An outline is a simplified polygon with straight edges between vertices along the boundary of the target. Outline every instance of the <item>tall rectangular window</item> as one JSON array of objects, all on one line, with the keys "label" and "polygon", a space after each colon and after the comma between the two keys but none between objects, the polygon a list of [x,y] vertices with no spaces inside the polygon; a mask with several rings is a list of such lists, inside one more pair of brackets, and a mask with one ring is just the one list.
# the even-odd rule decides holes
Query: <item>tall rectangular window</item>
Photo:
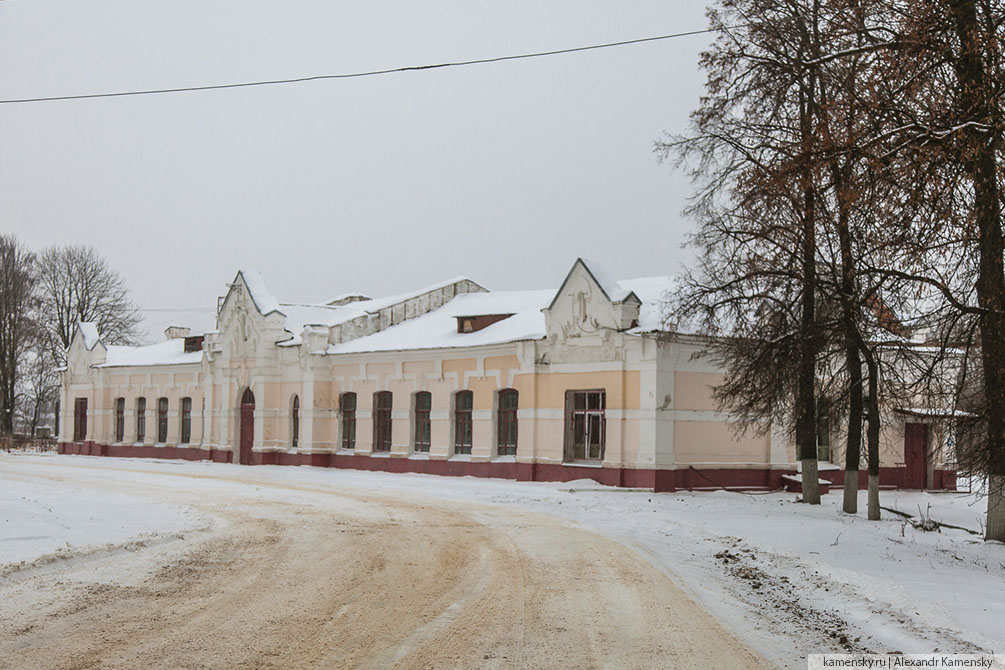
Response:
[{"label": "tall rectangular window", "polygon": [[157,443],[165,443],[167,440],[168,424],[168,399],[163,397],[158,399],[157,420]]},{"label": "tall rectangular window", "polygon": [[121,442],[124,440],[125,422],[125,398],[120,397],[116,399],[115,406],[115,442]]},{"label": "tall rectangular window", "polygon": [[431,423],[430,419],[431,401],[431,394],[428,392],[420,392],[415,394],[414,427],[414,451],[419,452],[429,452],[431,441]]},{"label": "tall rectangular window", "polygon": [[180,443],[187,444],[191,441],[191,419],[192,401],[190,397],[184,397],[181,402],[180,431]]},{"label": "tall rectangular window", "polygon": [[388,391],[382,391],[374,394],[373,401],[373,413],[374,429],[373,452],[389,452],[391,448],[392,416],[392,393]]},{"label": "tall rectangular window", "polygon": [[299,443],[299,436],[300,418],[299,414],[300,408],[300,403],[298,395],[295,394],[292,399],[291,406],[291,444],[292,448],[297,448]]},{"label": "tall rectangular window", "polygon": [[341,448],[344,450],[354,450],[355,446],[356,426],[356,412],[357,398],[354,392],[342,393],[340,400],[341,422]]},{"label": "tall rectangular window", "polygon": [[504,389],[499,392],[498,399],[497,438],[497,455],[515,455],[517,446],[517,427],[518,391],[511,389]]},{"label": "tall rectangular window", "polygon": [[461,391],[455,394],[454,419],[454,454],[470,454],[472,446],[472,419],[473,393],[469,391]]},{"label": "tall rectangular window", "polygon": [[603,459],[605,443],[606,421],[605,417],[606,395],[604,390],[591,390],[587,391],[566,391],[566,437],[565,456],[566,460],[582,461],[599,461]]},{"label": "tall rectangular window", "polygon": [[76,398],[74,405],[74,442],[80,442],[86,440],[87,428],[87,407],[88,403],[87,398]]},{"label": "tall rectangular window", "polygon": [[136,442],[141,443],[145,441],[145,420],[146,398],[142,397],[137,399],[136,410]]}]

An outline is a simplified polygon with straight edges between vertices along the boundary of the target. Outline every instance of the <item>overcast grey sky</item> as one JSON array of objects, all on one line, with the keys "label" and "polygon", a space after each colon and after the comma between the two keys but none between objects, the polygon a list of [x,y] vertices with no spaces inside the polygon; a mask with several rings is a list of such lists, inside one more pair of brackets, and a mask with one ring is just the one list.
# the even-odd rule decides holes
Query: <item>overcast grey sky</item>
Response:
[{"label": "overcast grey sky", "polygon": [[[126,278],[136,301],[145,309],[211,308],[239,267],[257,268],[280,300],[318,301],[352,289],[375,296],[400,292],[462,273],[494,290],[556,287],[576,256],[597,257],[619,278],[673,273],[686,254],[679,249],[689,228],[679,215],[690,187],[684,176],[657,162],[651,145],[664,131],[681,132],[702,88],[697,56],[710,39],[704,35],[614,49],[462,68],[263,88],[0,106],[0,205],[5,229],[36,248],[55,243],[93,243]],[[562,48],[705,28],[704,2],[570,0],[489,2],[467,0],[293,1],[14,0],[0,3],[0,98],[13,98],[222,83],[386,68]],[[147,324],[156,334],[185,313],[147,312]]]}]

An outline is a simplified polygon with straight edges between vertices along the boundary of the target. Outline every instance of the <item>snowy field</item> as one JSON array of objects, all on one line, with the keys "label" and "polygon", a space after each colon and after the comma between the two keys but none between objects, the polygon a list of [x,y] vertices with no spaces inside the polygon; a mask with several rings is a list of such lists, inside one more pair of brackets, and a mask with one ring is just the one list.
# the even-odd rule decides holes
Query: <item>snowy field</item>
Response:
[{"label": "snowy field", "polygon": [[[195,517],[191,510],[152,502],[139,497],[109,492],[100,494],[71,485],[28,483],[7,477],[0,470],[0,518],[0,576],[12,568],[48,557],[57,558],[62,554],[78,555],[83,551],[105,550],[172,534],[191,527]],[[4,460],[17,457],[9,454]]]},{"label": "snowy field", "polygon": [[[827,494],[818,508],[795,503],[796,494],[748,495],[728,492],[655,494],[602,487],[589,480],[559,484],[274,466],[246,467],[222,464],[70,456],[2,454],[0,460],[0,576],[92,552],[159,541],[206,525],[204,514],[184,506],[59,482],[62,475],[84,464],[98,468],[109,482],[156,477],[204,501],[243,485],[242,479],[254,478],[255,490],[292,483],[359,492],[373,492],[514,507],[572,521],[632,548],[665,573],[756,651],[780,667],[805,667],[805,654],[849,650],[880,653],[995,652],[1005,651],[1005,545],[985,542],[964,530],[919,531],[887,511],[880,523],[840,513],[841,490]],[[930,509],[932,519],[980,532],[985,503],[968,494],[882,492],[881,503],[915,515]],[[23,469],[45,464],[46,484],[26,483]]]}]

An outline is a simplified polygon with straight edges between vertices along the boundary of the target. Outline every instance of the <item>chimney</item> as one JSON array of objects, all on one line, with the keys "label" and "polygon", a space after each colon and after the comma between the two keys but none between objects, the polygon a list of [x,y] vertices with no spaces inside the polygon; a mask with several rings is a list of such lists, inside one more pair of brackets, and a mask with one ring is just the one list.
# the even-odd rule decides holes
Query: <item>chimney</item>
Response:
[{"label": "chimney", "polygon": [[165,329],[164,333],[167,340],[184,338],[189,336],[190,332],[190,328],[178,326],[170,326]]}]

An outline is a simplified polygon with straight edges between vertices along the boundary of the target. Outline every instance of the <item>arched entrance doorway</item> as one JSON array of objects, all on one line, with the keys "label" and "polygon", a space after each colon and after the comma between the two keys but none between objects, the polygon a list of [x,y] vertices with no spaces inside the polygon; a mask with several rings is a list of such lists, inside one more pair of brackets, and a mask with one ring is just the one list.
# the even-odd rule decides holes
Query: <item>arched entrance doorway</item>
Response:
[{"label": "arched entrance doorway", "polygon": [[252,449],[254,438],[254,419],[255,399],[253,393],[250,388],[246,388],[242,396],[240,410],[239,439],[239,464],[252,464]]}]

